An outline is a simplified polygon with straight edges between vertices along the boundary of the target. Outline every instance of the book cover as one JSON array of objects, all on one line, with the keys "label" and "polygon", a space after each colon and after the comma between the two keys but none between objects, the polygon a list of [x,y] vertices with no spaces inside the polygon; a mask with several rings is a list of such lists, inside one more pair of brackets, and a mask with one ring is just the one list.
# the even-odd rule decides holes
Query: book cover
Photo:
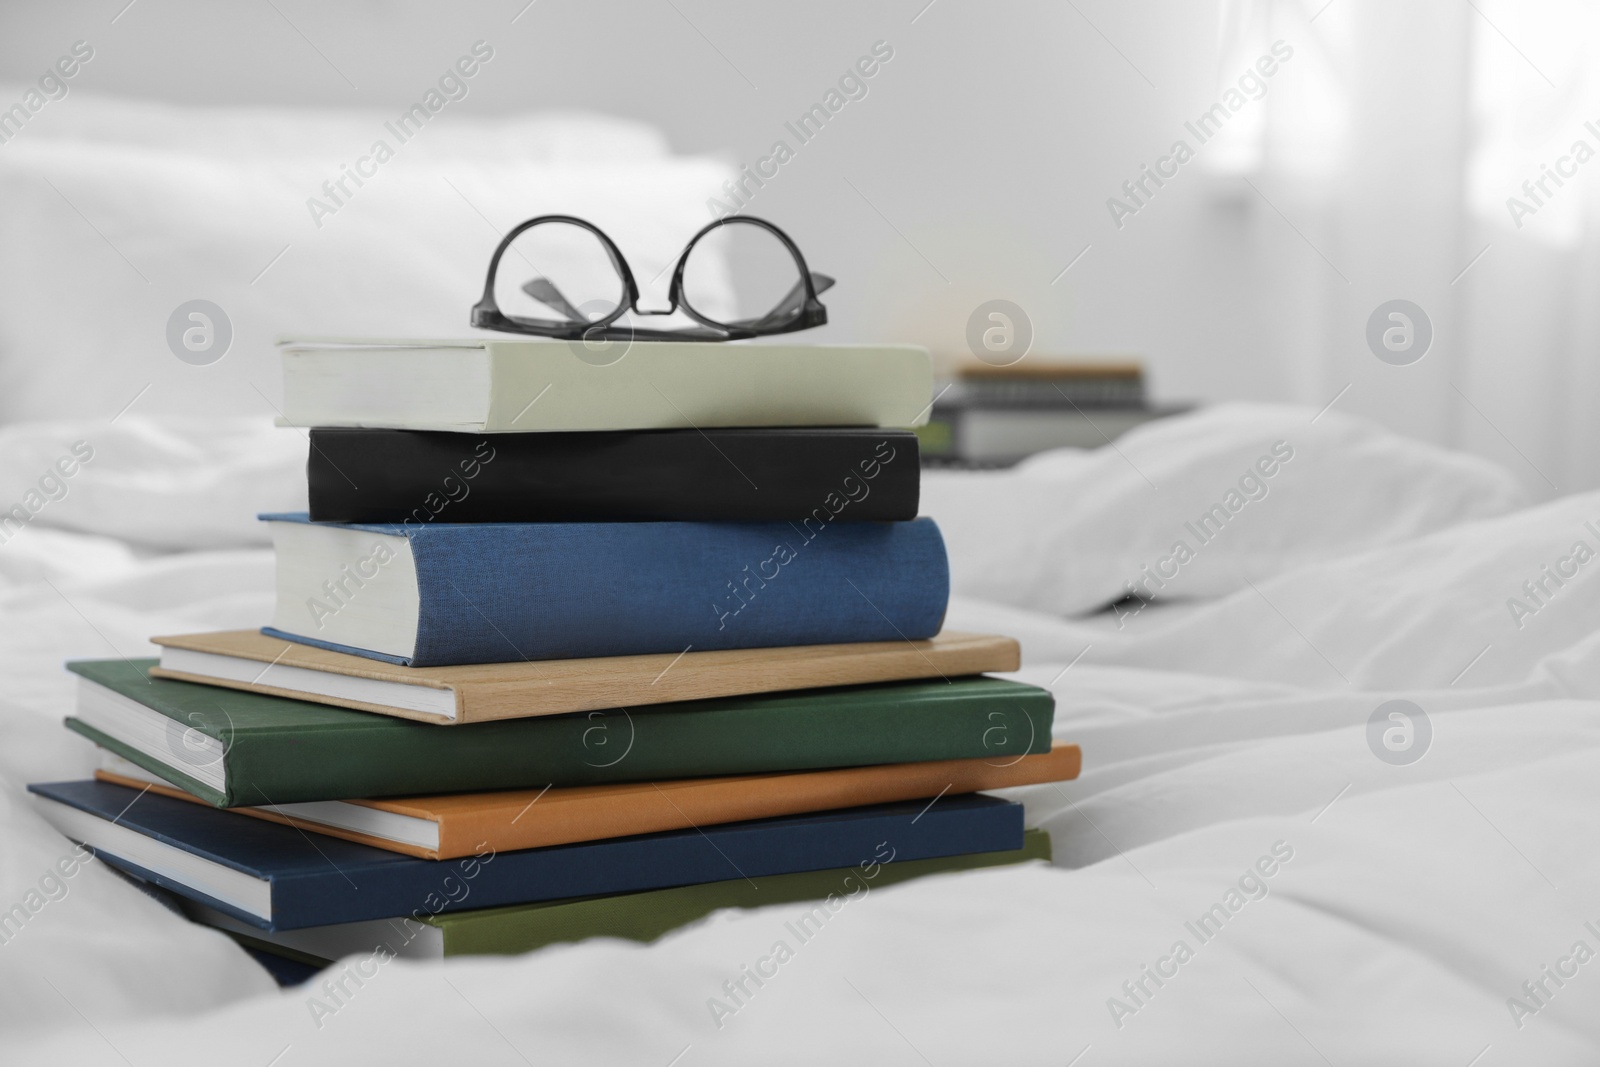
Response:
[{"label": "book cover", "polygon": [[[929,638],[940,630],[948,599],[949,573],[943,538],[930,518],[890,523],[697,523],[311,524],[304,514],[266,515],[276,544],[278,595],[271,636],[423,666]],[[830,507],[849,508],[842,495]]]},{"label": "book cover", "polygon": [[1020,645],[1012,638],[944,631],[927,640],[815,645],[436,667],[410,667],[279,639],[251,630],[153,637],[163,654],[152,675],[295,698],[433,723],[453,724],[648,705],[768,692],[1014,671],[1020,667]]},{"label": "book cover", "polygon": [[580,343],[541,339],[304,341],[283,341],[284,421],[291,425],[377,427],[475,432],[706,429],[713,427],[806,426],[912,427],[924,421],[932,394],[932,362],[927,350],[916,346],[654,341],[618,346],[597,358]]},{"label": "book cover", "polygon": [[1188,407],[1176,405],[1126,407],[1076,408],[1065,404],[1060,408],[976,403],[941,403],[935,407],[927,425],[917,428],[923,460],[930,465],[951,461],[992,466],[1010,466],[1038,452],[1065,447],[1091,449],[1105,446],[1128,431],[1147,422],[1184,412]]},{"label": "book cover", "polygon": [[[786,773],[386,799],[234,808],[235,812],[426,859],[457,859],[480,851],[485,844],[498,852],[721,824],[740,821],[1014,787],[1076,778],[1082,764],[1079,747],[1056,741],[1051,752],[1002,760],[967,759]],[[104,762],[96,778],[204,804],[203,800],[165,783],[151,784],[148,776],[106,769]],[[369,815],[374,811],[401,818],[405,824],[391,828]]]},{"label": "book cover", "polygon": [[865,860],[852,867],[723,881],[633,893],[272,932],[261,930],[204,905],[185,902],[184,912],[195,921],[221,929],[252,947],[315,965],[384,949],[397,958],[435,959],[459,956],[521,954],[553,944],[581,941],[593,937],[613,937],[648,943],[722,909],[816,902],[823,910],[799,910],[786,930],[791,949],[812,939],[831,917],[878,889],[933,875],[986,869],[1053,858],[1048,832],[1030,828],[1020,849],[919,860],[897,858]]},{"label": "book cover", "polygon": [[279,930],[489,907],[852,866],[883,857],[880,850],[887,842],[897,861],[1022,848],[1022,806],[980,794],[945,798],[930,807],[924,803],[895,804],[504,853],[487,850],[463,860],[430,861],[327,837],[310,838],[297,829],[93,780],[29,785],[46,820],[114,866],[263,929]]},{"label": "book cover", "polygon": [[709,428],[702,430],[528,433],[493,435],[380,429],[312,428],[307,467],[311,520],[353,523],[449,522],[794,521],[835,518],[824,502],[841,496],[851,503],[836,514],[839,522],[912,520],[917,516],[920,468],[917,437],[912,431],[833,427]]},{"label": "book cover", "polygon": [[940,405],[948,408],[966,404],[974,406],[1067,408],[1084,407],[1141,407],[1146,402],[1142,362],[1134,358],[1082,359],[1034,358],[999,366],[974,359],[957,365],[957,379],[938,396]]},{"label": "book cover", "polygon": [[69,662],[68,669],[82,676],[78,712],[67,727],[163,779],[220,807],[658,780],[965,758],[1004,760],[1050,750],[1054,701],[1048,691],[1020,683],[984,677],[880,684],[686,702],[656,707],[496,721],[451,728],[250,692],[147,676],[151,659]]}]

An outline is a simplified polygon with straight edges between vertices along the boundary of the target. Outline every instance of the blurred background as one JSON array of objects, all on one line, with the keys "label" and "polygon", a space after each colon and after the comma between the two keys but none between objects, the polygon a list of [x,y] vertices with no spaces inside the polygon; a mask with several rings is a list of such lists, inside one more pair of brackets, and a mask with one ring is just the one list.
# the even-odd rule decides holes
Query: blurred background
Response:
[{"label": "blurred background", "polygon": [[[1600,16],[1585,4],[1345,0],[1135,3],[1088,0],[978,4],[956,0],[752,5],[723,0],[308,3],[303,0],[9,2],[0,14],[0,107],[26,111],[0,126],[0,419],[115,417],[123,403],[146,413],[271,413],[279,389],[270,340],[281,333],[461,334],[498,234],[527,215],[571,210],[608,227],[644,278],[659,274],[747,165],[769,176],[745,184],[747,211],[777,221],[838,285],[825,299],[832,321],[806,340],[917,342],[950,359],[969,355],[969,321],[987,301],[1011,301],[1032,325],[1031,356],[1137,357],[1155,402],[1274,401],[1365,415],[1412,436],[1498,459],[1546,496],[1600,485],[1596,310],[1600,98],[1591,62]],[[226,356],[207,366],[173,360],[164,336],[173,309],[200,298],[226,309],[234,336]],[[1367,336],[1374,311],[1397,299],[1420,308],[1432,335],[1421,358],[1401,366],[1378,358]],[[441,107],[403,143],[387,126],[443,83]],[[336,201],[326,190],[381,139],[394,151]],[[658,276],[645,303],[664,303],[666,279]],[[828,119],[798,124],[818,104]]]}]

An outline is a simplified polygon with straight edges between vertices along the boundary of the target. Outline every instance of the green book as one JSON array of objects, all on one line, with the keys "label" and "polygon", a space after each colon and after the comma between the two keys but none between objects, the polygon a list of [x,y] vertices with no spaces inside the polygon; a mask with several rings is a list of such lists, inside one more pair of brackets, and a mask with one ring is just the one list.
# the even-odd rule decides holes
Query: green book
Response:
[{"label": "green book", "polygon": [[[1027,830],[1022,849],[890,863],[871,856],[856,867],[742,879],[624,894],[327,926],[269,933],[246,925],[215,909],[185,900],[181,906],[194,920],[220,928],[245,945],[317,966],[348,956],[384,952],[398,958],[427,959],[468,955],[509,955],[593,937],[613,937],[648,943],[722,909],[812,903],[814,907],[798,909],[783,927],[783,938],[792,950],[815,935],[831,918],[882,887],[938,873],[986,868],[1051,858],[1051,842],[1046,830]],[[888,856],[893,843],[886,843],[881,850]]]},{"label": "green book", "polygon": [[81,680],[76,714],[66,726],[163,779],[217,806],[229,807],[760,773],[963,758],[1007,759],[1050,751],[1054,702],[1048,690],[988,677],[890,683],[691,701],[653,707],[442,726],[251,692],[148,676],[153,660],[101,660],[68,663]]}]

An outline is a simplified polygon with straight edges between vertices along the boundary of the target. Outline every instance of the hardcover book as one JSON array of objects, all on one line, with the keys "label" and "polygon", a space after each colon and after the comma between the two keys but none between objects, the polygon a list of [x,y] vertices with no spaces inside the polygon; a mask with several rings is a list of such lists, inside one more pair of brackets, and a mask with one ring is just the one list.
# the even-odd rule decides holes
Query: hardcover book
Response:
[{"label": "hardcover book", "polygon": [[1147,422],[1187,411],[1189,407],[1180,405],[1089,408],[999,405],[976,402],[941,402],[934,407],[929,423],[917,429],[923,460],[931,465],[949,461],[985,466],[1010,466],[1038,452],[1065,447],[1090,449],[1105,446],[1123,434]]},{"label": "hardcover book", "polygon": [[958,378],[940,397],[941,404],[957,405],[963,403],[988,407],[1035,407],[1071,409],[1078,407],[1143,407],[1145,400],[1143,365],[1136,357],[1056,359],[1032,356],[1025,360],[999,367],[980,360],[968,360],[957,367]]},{"label": "hardcover book", "polygon": [[882,858],[886,842],[896,861],[1019,849],[1023,845],[1022,805],[978,794],[944,798],[937,803],[893,804],[505,853],[485,850],[466,859],[432,862],[329,837],[313,839],[294,828],[98,781],[31,784],[43,816],[68,838],[85,844],[113,866],[262,929],[281,930],[605,894],[844,867]]},{"label": "hardcover book", "polygon": [[562,432],[491,435],[380,429],[312,428],[307,468],[310,518],[317,522],[386,523],[448,521],[452,523],[674,521],[833,521],[828,501],[850,500],[835,516],[841,522],[910,520],[917,516],[920,472],[917,437],[912,431],[832,427],[772,428],[715,428],[625,432]]},{"label": "hardcover book", "polygon": [[[427,859],[462,858],[489,846],[499,852],[843,808],[1005,788],[1075,778],[1081,766],[1079,747],[1057,742],[1049,753],[1004,760],[950,760],[785,773],[369,800],[332,801],[233,808],[235,812]],[[204,802],[109,751],[103,751],[99,779],[200,803]]]},{"label": "hardcover book", "polygon": [[225,931],[247,945],[321,967],[340,958],[385,949],[399,959],[438,959],[457,956],[520,954],[554,944],[607,936],[647,943],[724,908],[750,908],[815,901],[824,909],[799,913],[789,934],[792,949],[815,936],[830,916],[877,889],[931,875],[974,870],[1052,859],[1048,832],[1030,828],[1020,849],[919,860],[867,858],[853,867],[721,881],[625,894],[267,932],[205,905],[184,901],[181,907],[190,918]]},{"label": "hardcover book", "polygon": [[277,603],[270,635],[413,666],[424,666],[930,638],[942,627],[950,576],[942,538],[931,519],[884,523],[552,523],[351,525],[310,523],[304,514],[267,515],[277,555]]},{"label": "hardcover book", "polygon": [[449,341],[313,340],[282,342],[285,422],[304,427],[354,426],[477,432],[705,429],[713,427],[806,426],[912,427],[924,421],[932,393],[932,361],[926,349],[904,345],[741,344],[674,341],[638,342],[607,362],[590,359],[581,341],[469,339]]},{"label": "hardcover book", "polygon": [[152,675],[296,698],[433,723],[467,723],[771,692],[1017,670],[1020,664],[1019,644],[1011,638],[946,631],[926,640],[817,645],[436,667],[409,667],[270,637],[256,630],[152,637],[163,650]]},{"label": "hardcover book", "polygon": [[76,716],[66,721],[69,728],[182,789],[221,807],[438,794],[763,773],[934,760],[981,758],[999,762],[1050,750],[1053,699],[1047,691],[1017,682],[983,677],[893,683],[683,702],[665,706],[486,722],[451,728],[267,695],[147,676],[153,660],[69,662],[81,679]]}]

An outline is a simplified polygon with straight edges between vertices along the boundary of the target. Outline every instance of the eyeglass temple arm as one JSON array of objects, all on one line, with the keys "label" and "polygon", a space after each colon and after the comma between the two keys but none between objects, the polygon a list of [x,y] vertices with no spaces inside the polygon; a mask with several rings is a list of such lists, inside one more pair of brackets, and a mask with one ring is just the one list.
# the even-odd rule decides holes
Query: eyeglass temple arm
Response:
[{"label": "eyeglass temple arm", "polygon": [[585,316],[565,298],[554,284],[544,277],[537,277],[524,284],[521,288],[527,295],[564,315],[573,322],[586,322]]},{"label": "eyeglass temple arm", "polygon": [[[743,324],[748,328],[762,328],[776,323],[790,316],[802,304],[805,294],[805,288],[802,281],[797,281],[780,302],[773,309],[757,320]],[[835,285],[835,278],[812,271],[810,275],[814,291],[819,294]]]}]

